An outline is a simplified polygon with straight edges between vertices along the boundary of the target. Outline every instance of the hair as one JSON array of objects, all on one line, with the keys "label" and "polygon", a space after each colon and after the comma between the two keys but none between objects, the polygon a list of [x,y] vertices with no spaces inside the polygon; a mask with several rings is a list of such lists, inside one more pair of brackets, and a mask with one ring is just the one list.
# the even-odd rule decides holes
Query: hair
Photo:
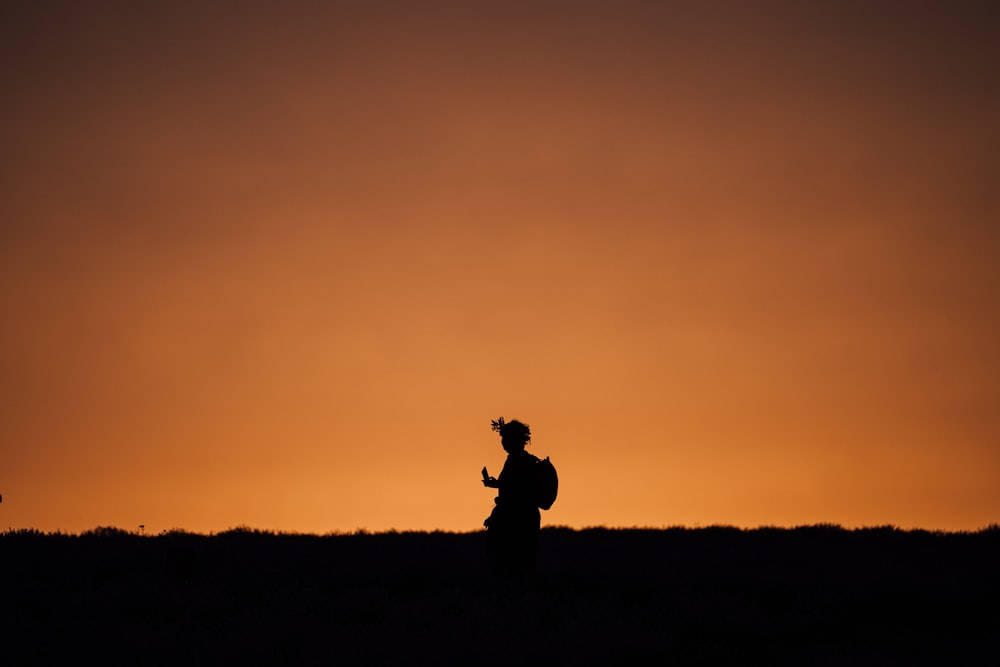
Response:
[{"label": "hair", "polygon": [[512,420],[509,422],[505,422],[504,417],[498,419],[491,422],[492,429],[500,433],[501,437],[511,437],[521,441],[526,445],[530,443],[531,437],[530,427],[526,424],[517,420]]}]

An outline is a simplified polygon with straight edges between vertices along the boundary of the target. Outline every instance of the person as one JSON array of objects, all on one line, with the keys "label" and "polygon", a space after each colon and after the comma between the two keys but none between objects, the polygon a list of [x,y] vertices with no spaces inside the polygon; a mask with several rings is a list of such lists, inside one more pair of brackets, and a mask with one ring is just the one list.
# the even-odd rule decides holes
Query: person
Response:
[{"label": "person", "polygon": [[520,576],[533,569],[536,561],[537,543],[540,530],[540,512],[536,503],[534,467],[539,460],[524,449],[531,439],[531,433],[528,425],[516,420],[505,423],[502,417],[493,423],[494,430],[499,432],[503,448],[508,454],[499,477],[488,476],[487,469],[483,469],[483,483],[485,487],[498,489],[494,507],[489,517],[485,520],[487,556],[492,570],[500,576]]}]

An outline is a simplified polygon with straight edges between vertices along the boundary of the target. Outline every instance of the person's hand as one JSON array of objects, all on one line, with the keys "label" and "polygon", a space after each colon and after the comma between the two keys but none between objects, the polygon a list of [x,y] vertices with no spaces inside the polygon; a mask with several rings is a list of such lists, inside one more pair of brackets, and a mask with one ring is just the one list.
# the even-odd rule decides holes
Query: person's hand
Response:
[{"label": "person's hand", "polygon": [[492,488],[498,488],[498,480],[494,477],[491,476],[482,480],[485,487]]}]

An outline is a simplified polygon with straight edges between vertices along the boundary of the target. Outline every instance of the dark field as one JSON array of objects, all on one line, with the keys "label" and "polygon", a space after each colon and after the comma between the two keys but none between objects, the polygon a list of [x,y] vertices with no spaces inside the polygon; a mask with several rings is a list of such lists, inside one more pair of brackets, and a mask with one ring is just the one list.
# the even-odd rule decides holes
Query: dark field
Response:
[{"label": "dark field", "polygon": [[241,529],[212,536],[174,533],[149,538],[104,528],[78,536],[17,532],[0,533],[0,623],[4,664],[115,663],[150,664],[352,664],[575,665],[579,664],[1000,665],[1000,528],[960,534],[878,528],[850,531],[828,525],[792,529],[542,530],[538,572],[521,584],[505,585],[485,572],[481,534],[403,533],[323,536],[278,535]]}]

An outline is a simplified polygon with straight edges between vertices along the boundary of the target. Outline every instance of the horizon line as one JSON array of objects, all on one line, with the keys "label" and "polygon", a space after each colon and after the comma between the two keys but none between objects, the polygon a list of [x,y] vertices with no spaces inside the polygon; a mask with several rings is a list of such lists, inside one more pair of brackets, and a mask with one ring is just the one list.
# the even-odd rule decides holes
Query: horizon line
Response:
[{"label": "horizon line", "polygon": [[[204,537],[214,537],[232,535],[252,535],[278,537],[343,537],[366,536],[421,535],[481,535],[485,530],[403,529],[370,530],[361,526],[352,530],[333,530],[325,532],[310,532],[278,530],[239,525],[219,531],[199,532],[176,527],[157,532],[145,531],[144,524],[140,524],[136,529],[130,530],[115,526],[99,526],[79,532],[49,531],[33,528],[9,528],[0,533],[0,537],[24,535],[62,537],[128,537],[149,538],[182,535]],[[637,525],[627,526],[594,525],[578,527],[557,524],[542,526],[542,532],[569,532],[578,533],[602,531],[609,532],[678,532],[723,531],[744,533],[785,531],[822,530],[850,533],[875,532],[920,533],[940,535],[972,535],[1000,531],[1000,522],[992,522],[976,529],[966,530],[952,530],[916,527],[904,528],[890,523],[848,526],[832,522],[817,522],[787,526],[764,524],[752,527],[744,527],[721,523],[710,524],[646,526]]]}]

